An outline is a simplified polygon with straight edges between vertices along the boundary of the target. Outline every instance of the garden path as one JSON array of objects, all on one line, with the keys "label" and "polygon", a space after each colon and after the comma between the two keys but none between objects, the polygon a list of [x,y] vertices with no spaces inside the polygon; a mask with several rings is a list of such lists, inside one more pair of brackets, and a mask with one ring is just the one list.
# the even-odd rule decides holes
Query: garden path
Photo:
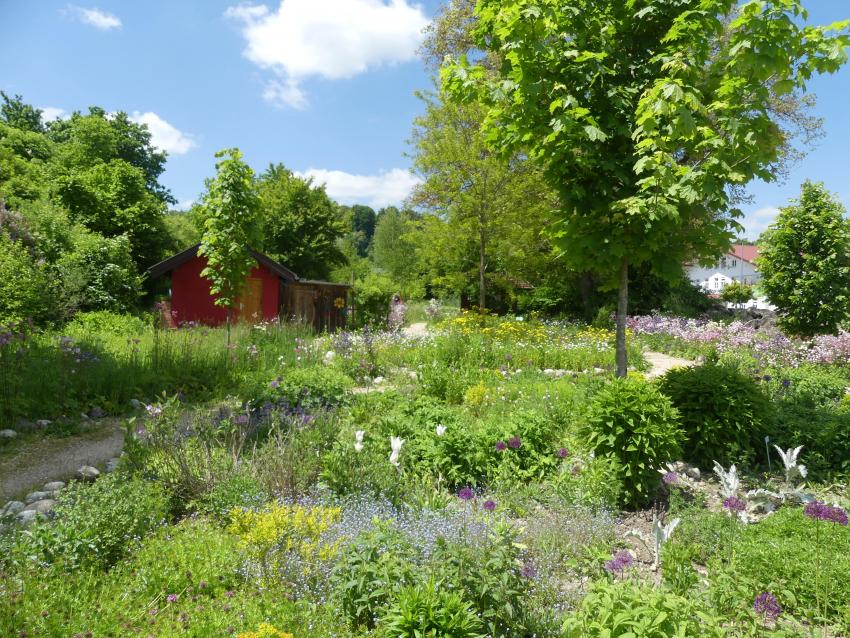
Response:
[{"label": "garden path", "polygon": [[406,336],[413,337],[422,337],[428,335],[428,324],[425,322],[417,322],[403,328],[403,332]]},{"label": "garden path", "polygon": [[124,434],[118,419],[103,419],[98,421],[85,433],[64,438],[44,437],[37,440],[16,443],[15,448],[0,457],[0,506],[7,500],[20,496],[26,492],[47,482],[71,478],[82,465],[102,466],[110,459],[120,456],[124,441]]},{"label": "garden path", "polygon": [[679,367],[687,367],[694,365],[694,361],[671,356],[666,354],[648,351],[644,353],[644,357],[650,365],[650,371],[645,375],[649,378],[654,378],[662,376],[671,369]]}]

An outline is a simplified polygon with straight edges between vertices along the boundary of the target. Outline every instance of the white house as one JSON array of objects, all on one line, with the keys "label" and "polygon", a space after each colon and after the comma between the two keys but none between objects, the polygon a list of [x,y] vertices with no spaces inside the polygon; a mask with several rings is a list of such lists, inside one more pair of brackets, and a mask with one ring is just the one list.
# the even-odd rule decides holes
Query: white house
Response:
[{"label": "white house", "polygon": [[735,245],[729,253],[719,259],[717,263],[709,267],[704,267],[697,264],[690,264],[686,266],[686,270],[692,283],[702,288],[710,294],[719,294],[732,280],[750,285],[756,284],[760,280],[761,276],[754,263],[759,253],[759,247],[747,245]]}]

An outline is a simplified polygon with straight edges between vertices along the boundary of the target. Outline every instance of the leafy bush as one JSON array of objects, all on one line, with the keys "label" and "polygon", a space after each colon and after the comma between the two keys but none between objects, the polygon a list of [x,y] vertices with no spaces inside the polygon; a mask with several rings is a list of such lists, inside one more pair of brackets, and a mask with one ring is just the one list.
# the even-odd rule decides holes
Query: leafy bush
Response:
[{"label": "leafy bush", "polygon": [[625,492],[625,502],[630,505],[636,505],[646,501],[659,483],[658,468],[678,455],[683,434],[679,424],[679,414],[667,397],[660,393],[656,387],[638,378],[628,377],[617,379],[600,391],[591,404],[588,417],[587,439],[597,455],[616,458],[619,462],[619,477],[623,484]]},{"label": "leafy bush", "polygon": [[521,569],[520,551],[514,531],[509,526],[499,526],[486,542],[467,543],[463,542],[450,542],[439,538],[432,561],[438,576],[445,584],[451,583],[473,607],[479,617],[483,620],[486,633],[494,638],[529,635],[533,633],[534,619],[527,603],[528,580],[533,576],[533,568],[529,565]]},{"label": "leafy bush", "polygon": [[385,611],[382,621],[382,631],[388,636],[395,638],[483,638],[481,621],[458,593],[447,591],[441,583],[430,580],[420,584],[402,588]]},{"label": "leafy bush", "polygon": [[845,395],[849,380],[837,370],[811,365],[794,368],[785,368],[777,372],[776,376],[770,380],[770,386],[776,396],[782,403],[799,405],[809,407],[835,407]]},{"label": "leafy bush", "polygon": [[622,471],[617,458],[610,456],[599,456],[592,458],[578,458],[571,455],[561,461],[561,467],[553,482],[559,497],[566,503],[596,509],[614,509],[622,501],[623,495]]},{"label": "leafy bush", "polygon": [[640,636],[644,638],[671,638],[675,636],[714,638],[721,638],[726,635],[718,619],[714,617],[696,601],[667,592],[652,585],[629,582],[608,583],[596,582],[582,602],[580,608],[565,620],[562,629],[564,638],[607,638],[613,636]]},{"label": "leafy bush", "polygon": [[142,333],[146,332],[149,326],[141,319],[133,315],[121,314],[104,310],[77,313],[67,327],[68,334],[106,333],[113,336],[132,337],[137,337]]},{"label": "leafy bush", "polygon": [[716,460],[724,465],[752,461],[756,453],[764,447],[763,439],[773,419],[773,410],[769,399],[754,380],[733,367],[709,363],[702,366],[672,369],[662,378],[661,391],[670,398],[679,411],[686,438],[682,448],[685,459],[703,468],[710,468]]},{"label": "leafy bush", "polygon": [[142,538],[165,520],[168,510],[168,496],[160,485],[138,479],[127,480],[115,474],[106,476],[91,484],[74,482],[61,492],[55,510],[55,522],[42,523],[34,528],[27,541],[31,551],[49,563],[61,563],[71,568],[86,566],[107,568],[131,551]]},{"label": "leafy bush", "polygon": [[12,240],[0,227],[0,325],[11,322],[23,321],[29,319],[39,322],[52,318],[55,307],[51,293],[50,279],[45,268],[33,259],[23,242]]},{"label": "leafy bush", "polygon": [[343,373],[328,367],[289,368],[278,378],[254,388],[251,405],[258,408],[268,404],[308,409],[338,406],[345,401],[349,391],[353,386],[353,381]]},{"label": "leafy bush", "polygon": [[360,534],[344,552],[334,571],[332,579],[335,595],[339,601],[344,615],[353,629],[361,628],[374,629],[379,615],[392,599],[396,590],[414,582],[413,560],[415,553],[407,537],[388,523],[377,522],[373,529]]},{"label": "leafy bush", "polygon": [[352,319],[353,327],[371,326],[376,327],[385,327],[390,309],[390,302],[392,295],[396,292],[394,283],[388,278],[372,273],[362,280],[355,282],[352,291],[354,306],[354,313]]},{"label": "leafy bush", "polygon": [[268,501],[269,497],[262,485],[253,477],[244,473],[236,473],[215,484],[212,489],[195,502],[195,508],[200,512],[212,515],[221,521],[228,520],[231,511],[236,508],[241,507],[251,508],[260,506]]}]

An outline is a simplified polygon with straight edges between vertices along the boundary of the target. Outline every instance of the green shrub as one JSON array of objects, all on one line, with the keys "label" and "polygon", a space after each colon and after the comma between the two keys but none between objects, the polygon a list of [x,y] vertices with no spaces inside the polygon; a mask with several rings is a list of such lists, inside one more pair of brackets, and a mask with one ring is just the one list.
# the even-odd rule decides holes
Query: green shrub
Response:
[{"label": "green shrub", "polygon": [[678,412],[667,397],[660,393],[656,387],[638,378],[627,377],[615,380],[596,395],[589,409],[587,434],[588,442],[597,455],[616,458],[619,462],[620,478],[624,487],[626,504],[637,505],[649,499],[659,483],[658,468],[678,455],[682,438]]},{"label": "green shrub", "polygon": [[81,312],[76,314],[66,329],[69,334],[76,335],[85,335],[89,333],[105,333],[111,336],[134,338],[147,331],[149,327],[143,320],[136,316],[101,310],[102,311]]},{"label": "green shrub", "polygon": [[578,609],[563,622],[563,638],[606,638],[618,636],[639,636],[643,638],[659,638],[688,637],[721,638],[726,635],[719,620],[704,609],[694,600],[671,593],[652,585],[629,582],[608,583],[598,581],[592,587]]},{"label": "green shrub", "polygon": [[293,368],[287,370],[278,378],[271,381],[265,380],[254,386],[251,403],[255,407],[261,407],[266,404],[305,408],[317,408],[334,407],[344,402],[354,384],[350,377],[332,368],[324,366]]},{"label": "green shrub", "polygon": [[522,574],[520,550],[515,533],[508,525],[498,527],[488,539],[474,543],[452,542],[438,538],[437,548],[431,560],[437,574],[446,587],[450,585],[470,603],[477,614],[483,621],[486,634],[495,638],[532,635],[535,620],[529,607],[527,595],[531,573]]},{"label": "green shrub", "polygon": [[251,508],[260,506],[268,500],[269,496],[266,491],[257,479],[245,473],[237,473],[222,480],[214,485],[211,490],[194,503],[194,508],[201,513],[210,514],[220,521],[226,521],[231,510],[237,507],[246,507]]},{"label": "green shrub", "polygon": [[397,292],[394,284],[389,278],[375,274],[369,274],[365,279],[355,282],[352,291],[354,310],[352,321],[352,326],[356,328],[365,326],[384,327],[390,310],[390,302],[393,294]]},{"label": "green shrub", "polygon": [[374,629],[380,613],[394,597],[395,591],[414,582],[412,563],[415,553],[406,536],[387,523],[379,523],[371,530],[360,534],[344,552],[335,569],[331,580],[336,598],[344,615],[353,629],[361,628]]},{"label": "green shrub", "polygon": [[382,620],[382,631],[386,636],[394,638],[483,638],[481,621],[459,594],[446,590],[441,582],[429,581],[401,589],[386,610]]},{"label": "green shrub", "polygon": [[788,368],[777,371],[771,380],[770,385],[777,399],[783,402],[810,407],[835,407],[845,395],[847,386],[850,385],[850,380],[838,371],[820,366],[807,365],[799,368]]},{"label": "green shrub", "polygon": [[32,551],[48,563],[60,563],[72,568],[84,566],[109,567],[132,550],[141,539],[165,520],[168,510],[168,496],[160,485],[138,479],[127,479],[114,474],[105,476],[93,484],[73,483],[61,492],[55,510],[55,521],[41,524],[34,528],[27,541]]},{"label": "green shrub", "polygon": [[617,458],[610,456],[598,456],[594,458],[577,458],[571,455],[561,461],[561,467],[553,481],[558,495],[562,501],[576,506],[587,507],[597,510],[602,509],[615,509],[623,497],[622,471]]},{"label": "green shrub", "polygon": [[55,305],[51,291],[51,282],[46,269],[34,259],[23,242],[13,240],[0,228],[0,326],[9,323],[30,320],[41,322],[54,318]]},{"label": "green shrub", "polygon": [[712,467],[714,461],[724,464],[752,462],[764,447],[764,437],[773,421],[773,409],[768,398],[755,381],[735,368],[711,363],[702,366],[672,369],[663,377],[660,390],[670,398],[679,412],[686,439],[683,445],[684,459],[704,469]]}]

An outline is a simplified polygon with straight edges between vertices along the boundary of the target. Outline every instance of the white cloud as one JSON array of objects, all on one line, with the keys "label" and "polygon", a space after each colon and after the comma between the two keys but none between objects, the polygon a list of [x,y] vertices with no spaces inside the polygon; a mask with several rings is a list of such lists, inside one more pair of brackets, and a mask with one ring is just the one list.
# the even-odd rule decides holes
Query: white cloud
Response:
[{"label": "white cloud", "polygon": [[121,20],[115,15],[96,8],[85,8],[74,5],[69,5],[67,9],[68,13],[80,21],[103,31],[120,28],[122,24]]},{"label": "white cloud", "polygon": [[316,184],[324,184],[330,197],[344,204],[365,204],[378,208],[391,205],[400,205],[410,194],[412,190],[421,180],[406,170],[397,168],[374,175],[357,175],[336,170],[312,169],[296,174],[303,178],[312,178]]},{"label": "white cloud", "polygon": [[41,107],[40,109],[42,113],[42,120],[45,122],[60,119],[66,119],[71,116],[63,109],[55,107]]},{"label": "white cloud", "polygon": [[194,199],[186,199],[184,200],[179,200],[177,204],[173,208],[179,211],[186,211],[190,210],[193,205],[194,205],[195,201]]},{"label": "white cloud", "polygon": [[243,4],[227,8],[225,16],[242,22],[242,33],[248,43],[243,54],[259,67],[273,71],[276,76],[267,86],[263,96],[271,102],[304,109],[308,101],[299,84],[308,77],[320,77],[333,80],[349,78],[381,65],[405,62],[415,58],[417,48],[423,37],[422,32],[429,21],[419,4],[409,4],[406,0],[349,0],[282,0],[276,12],[263,5]]},{"label": "white cloud", "polygon": [[196,142],[191,135],[185,134],[153,112],[141,113],[135,110],[129,118],[138,124],[146,124],[151,134],[151,140],[153,145],[170,154],[177,155],[184,154],[196,146]]},{"label": "white cloud", "polygon": [[745,234],[748,239],[755,240],[761,235],[774,220],[779,213],[779,208],[772,206],[767,206],[746,214],[741,222],[745,229]]}]

